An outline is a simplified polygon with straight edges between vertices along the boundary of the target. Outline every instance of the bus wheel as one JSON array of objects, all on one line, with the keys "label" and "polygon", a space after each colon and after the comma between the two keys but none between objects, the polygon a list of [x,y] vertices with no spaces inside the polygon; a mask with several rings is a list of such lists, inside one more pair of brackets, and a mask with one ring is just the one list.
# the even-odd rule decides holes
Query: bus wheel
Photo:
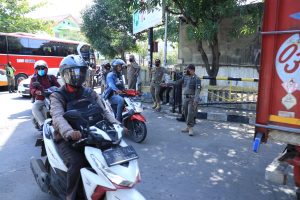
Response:
[{"label": "bus wheel", "polygon": [[19,83],[23,80],[27,79],[29,77],[25,74],[20,74],[16,75],[15,79],[16,87],[18,87]]}]

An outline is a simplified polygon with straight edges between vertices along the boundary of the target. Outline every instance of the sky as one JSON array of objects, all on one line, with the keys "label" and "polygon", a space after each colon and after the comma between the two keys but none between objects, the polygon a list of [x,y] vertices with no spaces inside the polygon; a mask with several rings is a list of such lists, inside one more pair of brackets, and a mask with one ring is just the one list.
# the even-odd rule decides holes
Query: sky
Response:
[{"label": "sky", "polygon": [[[48,2],[46,6],[43,7],[38,9],[34,12],[30,13],[28,16],[35,18],[41,18],[54,16],[71,14],[76,17],[80,19],[81,13],[80,15],[81,10],[90,5],[93,3],[93,0],[28,0],[31,6],[41,2]],[[263,0],[247,0],[247,3],[260,2]]]},{"label": "sky", "polygon": [[29,16],[35,18],[41,18],[55,16],[62,15],[71,14],[74,16],[79,18],[81,10],[88,6],[92,4],[93,0],[28,0],[28,1],[30,5],[34,5],[41,2],[47,2],[47,3],[44,7],[40,8],[33,12],[28,15]]}]

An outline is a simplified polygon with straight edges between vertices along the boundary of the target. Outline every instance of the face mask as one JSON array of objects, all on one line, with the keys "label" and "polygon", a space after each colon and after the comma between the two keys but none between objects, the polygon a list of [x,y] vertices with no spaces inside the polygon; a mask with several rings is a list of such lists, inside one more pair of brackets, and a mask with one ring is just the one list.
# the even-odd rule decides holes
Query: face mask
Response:
[{"label": "face mask", "polygon": [[45,74],[45,70],[38,70],[38,75],[40,76],[44,76]]},{"label": "face mask", "polygon": [[155,63],[155,66],[158,67],[160,66],[160,63]]},{"label": "face mask", "polygon": [[129,59],[130,62],[134,62],[134,59]]}]

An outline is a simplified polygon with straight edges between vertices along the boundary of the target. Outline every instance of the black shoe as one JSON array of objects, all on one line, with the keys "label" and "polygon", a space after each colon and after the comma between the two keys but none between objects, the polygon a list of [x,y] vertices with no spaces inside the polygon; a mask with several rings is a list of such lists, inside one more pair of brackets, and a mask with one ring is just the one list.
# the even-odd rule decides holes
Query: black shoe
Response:
[{"label": "black shoe", "polygon": [[38,131],[42,132],[43,130],[43,125],[41,125],[38,130]]},{"label": "black shoe", "polygon": [[180,117],[176,118],[177,121],[185,122],[185,119],[183,115]]}]

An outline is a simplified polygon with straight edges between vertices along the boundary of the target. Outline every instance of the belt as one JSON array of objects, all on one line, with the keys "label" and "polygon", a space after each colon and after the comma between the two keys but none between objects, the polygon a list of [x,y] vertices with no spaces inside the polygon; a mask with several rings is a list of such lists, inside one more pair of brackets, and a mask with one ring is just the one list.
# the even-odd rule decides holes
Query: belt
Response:
[{"label": "belt", "polygon": [[184,97],[187,98],[194,98],[195,96],[196,95],[185,94]]}]

